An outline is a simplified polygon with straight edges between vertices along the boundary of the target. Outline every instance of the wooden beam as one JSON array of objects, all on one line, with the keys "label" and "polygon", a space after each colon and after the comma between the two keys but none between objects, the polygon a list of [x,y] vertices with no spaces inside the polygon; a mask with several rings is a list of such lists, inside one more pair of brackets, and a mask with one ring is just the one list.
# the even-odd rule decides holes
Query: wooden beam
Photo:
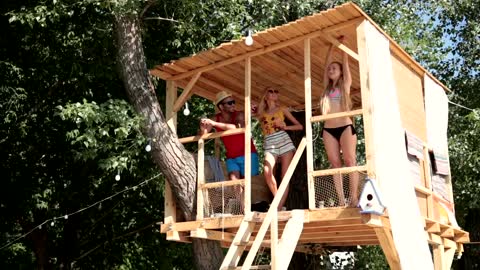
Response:
[{"label": "wooden beam", "polygon": [[238,128],[236,129],[228,130],[220,132],[209,133],[202,135],[191,136],[187,137],[181,138],[178,140],[182,143],[189,143],[193,142],[198,141],[201,139],[207,140],[208,139],[212,139],[221,137],[231,135],[243,133],[245,132],[245,128]]},{"label": "wooden beam", "polygon": [[357,110],[350,111],[344,112],[334,113],[325,115],[315,116],[311,118],[311,122],[313,123],[337,118],[345,117],[349,117],[358,115],[362,115],[364,111],[362,110],[364,109],[359,109]]},{"label": "wooden beam", "polygon": [[359,57],[357,53],[356,53],[352,50],[340,42],[329,34],[328,33],[324,33],[324,35],[321,35],[322,38],[325,39],[331,43],[339,49],[343,51],[349,55],[356,60],[359,61]]},{"label": "wooden beam", "polygon": [[[162,79],[175,80],[179,80],[190,76],[193,74],[200,72],[204,72],[241,61],[248,57],[252,57],[266,53],[283,48],[304,40],[314,38],[319,36],[326,35],[329,30],[329,27],[315,31],[308,34],[289,39],[275,44],[268,47],[259,48],[259,49],[252,51],[230,58],[208,65],[204,66],[182,73],[169,77],[165,77]],[[358,16],[357,18],[351,19],[353,20],[358,20]],[[357,21],[354,23],[358,23]]]},{"label": "wooden beam", "polygon": [[203,184],[202,187],[203,189],[207,189],[223,187],[239,185],[245,185],[245,179],[240,179],[236,180],[228,180],[219,182],[209,183]]},{"label": "wooden beam", "polygon": [[199,228],[190,232],[190,237],[197,238],[201,238],[210,240],[221,241],[227,241],[232,242],[234,238],[235,234],[223,231],[210,230],[202,229],[204,228]]},{"label": "wooden beam", "polygon": [[[167,91],[166,96],[166,107],[165,105],[167,120],[167,124],[174,133],[176,133],[177,125],[177,114],[173,112],[173,105],[177,97],[177,90],[176,83],[172,81],[167,81],[166,84]],[[170,223],[174,223],[177,221],[176,210],[176,202],[174,197],[172,191],[169,181],[165,181],[164,207],[164,223],[168,224]],[[180,236],[176,235],[171,236],[176,239],[180,239]]]},{"label": "wooden beam", "polygon": [[347,167],[337,168],[322,170],[314,171],[312,174],[314,177],[339,174],[344,174],[354,172],[363,172],[367,170],[367,166],[355,166],[353,167]]},{"label": "wooden beam", "polygon": [[185,232],[170,231],[166,233],[166,238],[168,241],[172,241],[186,243],[191,243],[191,239],[189,238],[187,233]]},{"label": "wooden beam", "polygon": [[315,200],[315,186],[314,179],[312,174],[314,170],[313,151],[313,141],[312,124],[310,119],[312,118],[312,89],[311,66],[311,39],[306,39],[304,42],[304,88],[305,96],[305,120],[306,142],[307,173],[308,201],[308,205],[309,209],[316,209]]},{"label": "wooden beam", "polygon": [[445,257],[444,250],[445,250],[443,245],[436,245],[434,246],[433,247],[434,266],[434,269],[436,270],[447,270],[445,269],[444,269],[445,259],[446,259]]},{"label": "wooden beam", "polygon": [[367,225],[371,227],[382,227],[384,226],[382,222],[382,220],[380,216],[375,214],[362,214],[362,222],[366,225]]},{"label": "wooden beam", "polygon": [[324,32],[329,33],[333,32],[338,31],[345,28],[353,25],[357,25],[364,21],[365,19],[365,17],[361,16],[342,23],[334,24],[336,25],[331,26],[324,30]]},{"label": "wooden beam", "polygon": [[210,229],[227,228],[238,228],[242,222],[243,216],[226,216],[228,217],[216,218],[206,218],[203,220],[183,222],[179,222],[171,224],[161,224],[161,233],[165,233],[169,231],[190,231],[195,230],[198,228]]},{"label": "wooden beam", "polygon": [[444,249],[444,269],[447,270],[451,269],[451,268],[456,251],[456,249],[450,248],[448,249]]},{"label": "wooden beam", "polygon": [[185,88],[184,88],[182,93],[175,103],[175,104],[173,107],[173,111],[176,112],[182,107],[190,95],[191,91],[192,91],[193,87],[201,75],[201,72],[199,72],[194,75]]},{"label": "wooden beam", "polygon": [[[197,167],[197,187],[202,187],[205,183],[205,181],[204,166],[200,166],[200,165],[204,164],[204,141],[205,140],[201,139],[198,142],[198,155],[197,153],[198,160],[197,164],[200,164]],[[196,220],[202,220],[204,217],[204,190],[201,188],[197,188],[197,207]]]},{"label": "wooden beam", "polygon": [[401,270],[401,268],[399,256],[395,247],[392,234],[389,230],[383,227],[379,227],[374,229],[375,231],[383,251],[391,269],[396,270]]},{"label": "wooden beam", "polygon": [[245,180],[244,193],[244,211],[245,215],[249,215],[251,211],[251,138],[252,134],[251,119],[251,57],[247,57],[245,60],[245,79],[244,116],[245,122],[244,145],[244,154],[245,152],[244,161],[244,176]]},{"label": "wooden beam", "polygon": [[365,144],[365,150],[367,169],[368,177],[374,179],[375,179],[375,168],[374,155],[375,151],[373,141],[372,111],[373,107],[370,100],[370,83],[369,74],[370,74],[367,63],[368,63],[368,56],[365,32],[365,24],[368,20],[364,20],[357,28],[357,42],[359,58],[359,64],[361,88],[364,130]]}]

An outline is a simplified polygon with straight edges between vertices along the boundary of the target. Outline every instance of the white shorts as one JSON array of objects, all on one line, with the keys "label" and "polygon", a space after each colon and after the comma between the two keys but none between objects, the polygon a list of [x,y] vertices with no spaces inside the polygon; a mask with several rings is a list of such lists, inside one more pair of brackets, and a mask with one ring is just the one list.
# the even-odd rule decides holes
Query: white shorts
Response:
[{"label": "white shorts", "polygon": [[281,156],[291,151],[295,151],[296,149],[291,139],[287,133],[282,130],[266,136],[264,140],[264,152],[266,153],[270,153],[275,156]]}]

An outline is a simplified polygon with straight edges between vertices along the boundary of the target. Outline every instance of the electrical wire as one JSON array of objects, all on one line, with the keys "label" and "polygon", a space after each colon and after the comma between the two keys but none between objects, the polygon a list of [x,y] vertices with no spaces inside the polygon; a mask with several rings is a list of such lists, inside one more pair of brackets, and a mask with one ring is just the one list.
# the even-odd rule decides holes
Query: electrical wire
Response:
[{"label": "electrical wire", "polygon": [[80,209],[74,212],[64,215],[51,218],[46,220],[40,224],[36,226],[26,233],[20,236],[0,247],[0,251],[10,246],[19,240],[27,236],[37,229],[41,228],[42,226],[50,221],[54,222],[55,220],[60,219],[68,219],[68,217],[77,214],[95,206],[103,202],[123,193],[130,190],[135,190],[140,186],[144,185],[153,180],[157,178],[162,174],[160,173],[134,186],[130,187],[128,187],[114,194],[96,202],[86,207]]},{"label": "electrical wire", "polygon": [[474,111],[474,109],[469,108],[460,104],[455,103],[449,100],[449,101],[447,102],[451,104],[467,110]]}]

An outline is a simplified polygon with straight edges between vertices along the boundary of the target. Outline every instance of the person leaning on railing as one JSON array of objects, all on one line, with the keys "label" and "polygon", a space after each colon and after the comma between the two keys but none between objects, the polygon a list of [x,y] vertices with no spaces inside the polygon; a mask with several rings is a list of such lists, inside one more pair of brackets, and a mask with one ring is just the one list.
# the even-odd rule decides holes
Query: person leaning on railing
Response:
[{"label": "person leaning on railing", "polygon": [[[200,121],[200,133],[203,134],[209,133],[213,128],[218,132],[240,128],[245,126],[244,112],[235,110],[235,100],[232,94],[226,91],[222,91],[216,94],[215,104],[220,112],[213,116],[211,119],[207,118],[202,118]],[[227,172],[230,180],[244,179],[245,173],[245,135],[243,133],[220,137],[225,147],[227,160],[226,161]],[[259,160],[255,146],[252,139],[251,144],[251,175],[259,175]]]}]

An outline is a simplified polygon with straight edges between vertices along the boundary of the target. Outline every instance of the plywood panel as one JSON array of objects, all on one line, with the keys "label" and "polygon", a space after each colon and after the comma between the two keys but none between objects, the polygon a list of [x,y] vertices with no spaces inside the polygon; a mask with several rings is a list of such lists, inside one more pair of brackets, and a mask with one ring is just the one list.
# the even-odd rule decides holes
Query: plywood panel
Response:
[{"label": "plywood panel", "polygon": [[392,56],[392,63],[400,110],[402,124],[404,128],[413,133],[423,141],[426,141],[426,122],[424,105],[422,80],[423,76],[421,76],[412,70],[395,56]]}]

